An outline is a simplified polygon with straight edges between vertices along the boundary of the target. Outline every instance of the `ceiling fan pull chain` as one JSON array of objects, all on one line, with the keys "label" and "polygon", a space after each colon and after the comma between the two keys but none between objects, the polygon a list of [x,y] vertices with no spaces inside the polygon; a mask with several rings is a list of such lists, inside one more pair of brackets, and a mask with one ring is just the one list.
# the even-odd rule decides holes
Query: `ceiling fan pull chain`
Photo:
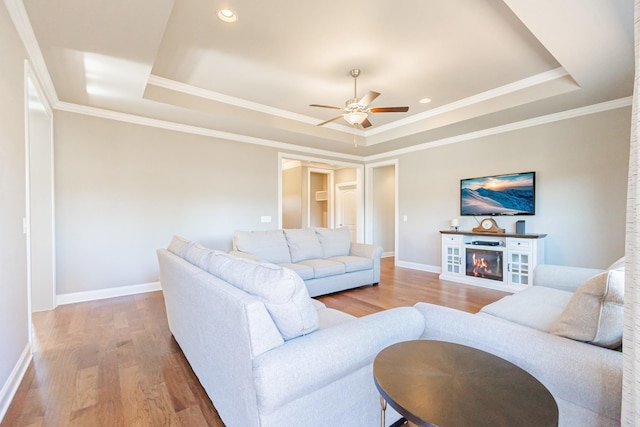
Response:
[{"label": "ceiling fan pull chain", "polygon": [[357,124],[353,124],[354,131],[353,134],[353,138],[354,148],[356,148],[358,147],[356,134]]}]

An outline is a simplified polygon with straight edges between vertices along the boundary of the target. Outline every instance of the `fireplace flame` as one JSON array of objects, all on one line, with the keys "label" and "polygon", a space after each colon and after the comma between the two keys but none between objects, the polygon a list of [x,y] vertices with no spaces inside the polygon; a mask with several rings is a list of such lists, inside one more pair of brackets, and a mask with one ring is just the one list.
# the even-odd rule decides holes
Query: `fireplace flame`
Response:
[{"label": "fireplace flame", "polygon": [[486,261],[484,257],[476,257],[475,253],[472,254],[473,275],[477,277],[481,277],[488,274],[491,275],[493,274],[493,270],[489,266]]}]

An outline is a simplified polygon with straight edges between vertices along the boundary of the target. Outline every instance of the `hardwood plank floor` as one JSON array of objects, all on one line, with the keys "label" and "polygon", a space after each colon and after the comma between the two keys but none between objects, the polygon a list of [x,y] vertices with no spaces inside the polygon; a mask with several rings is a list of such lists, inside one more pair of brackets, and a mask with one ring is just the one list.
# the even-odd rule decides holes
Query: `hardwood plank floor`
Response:
[{"label": "hardwood plank floor", "polygon": [[[34,313],[33,359],[2,423],[1,427],[77,426],[224,426],[216,411],[169,331],[161,291],[143,294],[61,306],[51,311]],[[393,267],[393,258],[382,259],[380,286],[355,289],[318,298],[329,307],[339,309],[356,316],[361,316],[394,307],[412,305],[421,300],[475,313],[483,306],[504,296],[504,292],[440,281],[435,274]]]}]

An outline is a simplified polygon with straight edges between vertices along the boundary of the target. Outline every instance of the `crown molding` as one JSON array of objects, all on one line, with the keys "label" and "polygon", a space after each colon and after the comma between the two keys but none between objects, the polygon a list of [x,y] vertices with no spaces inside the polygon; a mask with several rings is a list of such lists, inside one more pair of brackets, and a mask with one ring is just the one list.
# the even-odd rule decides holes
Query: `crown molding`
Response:
[{"label": "crown molding", "polygon": [[59,100],[44,59],[23,3],[21,0],[3,0],[26,51],[36,77],[50,105],[55,107]]},{"label": "crown molding", "polygon": [[[383,125],[368,130],[356,129],[358,136],[367,137],[398,128],[413,123],[503,96],[548,82],[562,78],[570,74],[564,68],[559,67],[554,69],[465,98],[448,104]],[[148,84],[183,93],[255,111],[301,122],[309,124],[316,124],[318,120],[309,116],[303,115],[238,98],[201,88],[155,75],[149,77]],[[334,123],[327,123],[326,127],[339,131],[353,133],[354,129]]]},{"label": "crown molding", "polygon": [[362,162],[364,157],[340,153],[271,140],[243,135],[183,124],[140,116],[132,114],[119,112],[65,102],[58,102],[55,108],[58,110],[107,119],[180,132],[245,143],[270,147],[280,149],[314,154],[332,157],[338,156],[343,159],[347,159]]},{"label": "crown molding", "polygon": [[456,143],[554,122],[631,106],[633,98],[632,96],[538,117],[433,141],[405,148],[368,156],[360,156],[313,148],[248,136],[156,119],[64,102],[59,102],[54,108],[58,110],[107,119],[180,132],[245,143],[270,147],[279,149],[318,155],[366,163],[379,160]]},{"label": "crown molding", "polygon": [[367,131],[365,136],[369,136],[384,132],[446,113],[503,96],[551,81],[565,77],[569,74],[563,67],[558,68],[529,77],[506,85],[483,92],[445,105],[386,124]]},{"label": "crown molding", "polygon": [[[242,108],[304,123],[314,125],[318,123],[318,119],[304,115],[273,107],[239,98],[220,93],[151,74],[148,80],[148,84],[174,91]],[[354,130],[350,127],[342,126],[335,123],[328,123],[325,127],[352,134]],[[365,136],[366,132],[360,129],[356,129],[356,133],[360,136]]]},{"label": "crown molding", "polygon": [[622,98],[552,114],[494,127],[429,142],[405,148],[365,157],[363,161],[368,162],[377,160],[429,149],[445,145],[452,144],[498,134],[540,125],[616,109],[631,106],[633,97]]}]

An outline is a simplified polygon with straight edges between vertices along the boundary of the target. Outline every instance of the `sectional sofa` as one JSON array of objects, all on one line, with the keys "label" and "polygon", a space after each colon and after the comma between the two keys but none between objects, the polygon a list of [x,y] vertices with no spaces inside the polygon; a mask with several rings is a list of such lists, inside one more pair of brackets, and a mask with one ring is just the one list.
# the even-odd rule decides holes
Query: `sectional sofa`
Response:
[{"label": "sectional sofa", "polygon": [[[398,308],[359,318],[329,308],[309,297],[302,279],[293,271],[273,264],[257,262],[211,250],[180,238],[174,238],[168,248],[157,251],[169,327],[173,335],[227,427],[338,426],[380,426],[380,409],[379,396],[373,381],[373,360],[379,351],[394,343],[418,338],[424,329],[424,318],[412,307]],[[401,417],[389,408],[386,419],[391,423]]]},{"label": "sectional sofa", "polygon": [[296,272],[304,281],[311,297],[322,295],[362,286],[378,284],[380,277],[380,261],[383,250],[380,246],[351,242],[351,235],[347,228],[332,229],[315,227],[302,229],[281,229],[262,231],[235,231],[233,241],[233,255],[259,261],[265,261],[288,268]]},{"label": "sectional sofa", "polygon": [[559,408],[559,426],[604,427],[620,426],[622,387],[622,355],[621,348],[623,321],[624,262],[623,258],[604,270],[539,264],[534,271],[533,286],[483,307],[479,313],[473,314],[425,303],[419,303],[414,306],[425,317],[425,329],[420,338],[448,341],[470,346],[489,352],[510,361],[529,372],[546,386],[555,398]]},{"label": "sectional sofa", "polygon": [[[169,328],[227,427],[276,426],[379,425],[379,397],[373,381],[372,363],[379,350],[397,342],[416,339],[434,339],[464,344],[495,354],[523,368],[543,383],[555,398],[559,408],[560,426],[612,427],[620,425],[622,354],[619,350],[622,334],[622,297],[624,286],[623,262],[615,264],[605,271],[544,265],[536,267],[533,287],[502,299],[473,314],[425,303],[392,309],[359,318],[328,308],[310,297],[301,277],[288,268],[238,257],[209,249],[175,236],[168,248],[157,250]],[[400,417],[389,407],[387,421],[392,422]]]}]

